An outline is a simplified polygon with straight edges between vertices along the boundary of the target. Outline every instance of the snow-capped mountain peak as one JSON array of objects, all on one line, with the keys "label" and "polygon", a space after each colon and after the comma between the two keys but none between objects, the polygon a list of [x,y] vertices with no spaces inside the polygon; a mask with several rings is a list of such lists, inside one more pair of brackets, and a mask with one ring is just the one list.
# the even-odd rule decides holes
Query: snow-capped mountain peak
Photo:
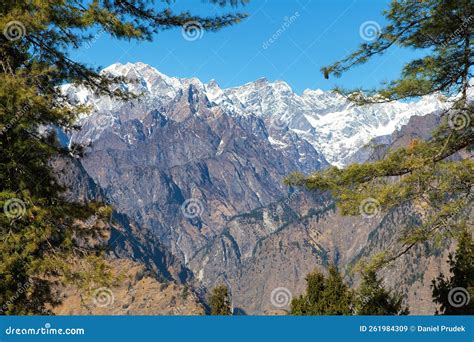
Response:
[{"label": "snow-capped mountain peak", "polygon": [[[141,120],[147,112],[173,105],[174,101],[185,93],[202,94],[196,98],[206,98],[209,102],[208,106],[217,107],[220,111],[229,115],[254,116],[263,120],[268,132],[268,140],[277,148],[284,148],[288,134],[295,134],[318,150],[333,165],[344,166],[357,151],[375,137],[391,134],[409,121],[410,117],[416,115],[421,116],[438,111],[446,106],[441,96],[430,95],[412,103],[396,102],[368,105],[361,107],[355,105],[339,94],[329,91],[307,89],[300,95],[294,92],[286,82],[282,81],[271,82],[264,77],[237,87],[222,89],[214,79],[205,84],[196,78],[179,78],[167,76],[149,65],[140,62],[123,64],[117,63],[105,68],[102,72],[117,76],[123,76],[131,81],[123,86],[142,95],[138,105],[125,104],[107,98],[96,98],[84,88],[78,88],[67,85],[62,90],[79,102],[92,104],[96,111],[90,116],[80,120],[83,125],[95,133],[86,134],[92,141],[104,128],[119,121],[115,116],[125,105],[128,115],[121,114],[120,121],[136,118]],[[99,125],[100,121],[108,123]]]}]

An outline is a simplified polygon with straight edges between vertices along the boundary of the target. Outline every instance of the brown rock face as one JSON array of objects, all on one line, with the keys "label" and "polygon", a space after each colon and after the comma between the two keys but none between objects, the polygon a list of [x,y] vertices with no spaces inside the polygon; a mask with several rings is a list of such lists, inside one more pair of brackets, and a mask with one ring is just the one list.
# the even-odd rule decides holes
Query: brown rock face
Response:
[{"label": "brown rock face", "polygon": [[[93,288],[88,291],[80,290],[72,284],[65,287],[56,288],[58,294],[61,298],[61,305],[52,309],[54,314],[63,315],[198,315],[205,314],[205,309],[195,292],[190,286],[182,284],[189,278],[189,271],[174,257],[168,252],[164,250],[160,243],[144,229],[138,230],[135,223],[131,222],[125,215],[114,212],[111,221],[102,223],[105,238],[85,241],[81,242],[106,248],[108,262],[111,267],[112,273],[114,279],[113,286]],[[65,195],[68,199],[76,201],[93,200],[106,200],[102,191],[88,175],[76,159],[58,158],[51,162],[57,173],[59,181],[68,187],[69,191]],[[82,225],[87,229],[87,221]]]},{"label": "brown rock face", "polygon": [[61,315],[201,315],[205,313],[204,308],[194,293],[186,286],[173,283],[162,283],[146,272],[145,268],[141,265],[126,259],[120,259],[112,262],[113,272],[121,279],[116,286],[91,289],[87,294],[72,287],[63,288],[58,291],[63,294],[62,304],[53,310],[54,314]]},{"label": "brown rock face", "polygon": [[[327,194],[309,193],[287,188],[281,182],[292,171],[308,172],[324,168],[329,165],[320,152],[294,132],[271,121],[271,115],[277,103],[271,100],[264,116],[255,115],[250,111],[242,115],[229,107],[215,105],[199,87],[191,82],[176,91],[166,88],[172,99],[154,94],[146,105],[134,103],[113,107],[104,114],[113,123],[105,127],[96,127],[100,122],[86,121],[82,131],[75,135],[75,141],[87,142],[93,137],[93,143],[87,148],[79,166],[88,177],[64,176],[65,183],[72,183],[76,193],[93,197],[98,194],[115,208],[118,223],[112,231],[109,255],[122,259],[129,258],[145,266],[157,279],[190,284],[203,299],[209,289],[224,282],[230,289],[236,314],[281,313],[288,309],[291,298],[304,290],[306,274],[316,268],[325,269],[329,263],[337,264],[354,286],[358,281],[348,270],[361,259],[396,245],[403,226],[420,221],[415,208],[402,208],[367,219],[360,217],[341,217]],[[446,266],[438,250],[427,244],[411,251],[383,272],[387,286],[405,293],[412,313],[430,313],[429,280]],[[177,295],[183,288],[174,284],[168,293],[151,277],[135,279],[131,277],[116,289],[119,307],[108,308],[114,312],[186,314],[197,310],[179,312],[177,307],[192,304]],[[407,127],[399,133],[381,138],[386,145],[402,143],[413,137],[423,137],[436,120],[427,117],[412,119],[417,129]],[[65,299],[64,306],[70,299],[80,313],[105,312],[80,301],[81,296],[71,290],[71,296]],[[366,150],[353,157],[360,161],[375,157]],[[251,108],[259,108],[261,98],[251,95]],[[98,190],[92,193],[84,184],[91,181]],[[303,122],[299,130],[305,130],[308,123]]]},{"label": "brown rock face", "polygon": [[[204,286],[208,288],[220,283],[226,283],[231,288],[235,307],[239,313],[252,314],[260,314],[274,310],[288,310],[292,297],[296,297],[305,290],[305,275],[316,268],[324,271],[330,263],[336,264],[345,275],[347,280],[353,287],[357,287],[359,280],[357,274],[352,274],[350,270],[357,262],[392,247],[396,249],[402,232],[401,228],[418,216],[412,208],[401,208],[369,219],[360,217],[344,217],[337,212],[330,198],[310,193],[300,192],[277,204],[256,210],[250,214],[237,216],[227,224],[224,234],[211,242],[190,261],[189,266]],[[441,271],[447,271],[444,255],[440,255],[439,250],[428,244],[414,249],[382,271],[386,286],[405,295],[412,314],[433,314],[435,309],[431,302],[430,282]]]}]

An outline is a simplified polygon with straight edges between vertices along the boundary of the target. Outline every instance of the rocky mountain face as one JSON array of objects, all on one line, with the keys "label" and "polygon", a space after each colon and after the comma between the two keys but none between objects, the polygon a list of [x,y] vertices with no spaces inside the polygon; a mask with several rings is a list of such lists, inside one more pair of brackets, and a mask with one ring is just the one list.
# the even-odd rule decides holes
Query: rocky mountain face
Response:
[{"label": "rocky mountain face", "polygon": [[[167,252],[156,238],[145,229],[137,229],[136,223],[132,222],[124,215],[114,211],[109,222],[102,222],[101,237],[89,237],[87,242],[103,248],[114,280],[110,286],[93,289],[89,293],[70,284],[56,289],[61,299],[60,305],[51,309],[55,314],[62,315],[122,315],[126,314],[139,315],[205,315],[205,307],[195,291],[184,283],[191,279],[191,274],[174,256]],[[68,200],[76,202],[95,201],[108,202],[102,191],[85,171],[77,159],[61,156],[51,161],[51,165],[55,171],[59,182],[68,190],[63,194]],[[82,223],[85,228],[99,220],[95,215]]]},{"label": "rocky mountain face", "polygon": [[362,147],[349,158],[349,162],[357,162],[381,159],[387,152],[389,148],[396,148],[406,146],[413,140],[426,140],[430,138],[433,132],[441,122],[441,116],[436,113],[429,114],[422,116],[414,116],[410,118],[406,125],[388,135],[379,136],[371,140],[369,143]]},{"label": "rocky mountain face", "polygon": [[[85,89],[67,85],[62,89],[75,101],[92,105],[94,109],[94,114],[82,120],[83,129],[75,138],[81,141],[95,141],[103,131],[112,128],[118,128],[125,121],[136,119],[141,123],[151,110],[157,110],[177,122],[185,121],[191,114],[182,109],[172,110],[180,102],[189,101],[189,111],[196,116],[208,120],[217,120],[220,116],[243,117],[253,117],[263,120],[266,130],[266,139],[277,149],[285,149],[302,145],[297,151],[300,156],[291,154],[287,157],[296,157],[303,162],[313,154],[306,156],[307,149],[303,141],[308,143],[332,165],[343,166],[350,162],[349,158],[363,146],[376,137],[388,135],[401,128],[413,116],[421,116],[438,111],[446,106],[441,96],[436,95],[424,97],[417,102],[412,103],[392,102],[360,107],[355,105],[342,96],[334,92],[308,89],[301,95],[294,93],[288,84],[283,81],[270,82],[262,78],[239,87],[223,89],[213,80],[206,84],[195,78],[182,79],[166,76],[150,66],[142,63],[128,64],[123,65],[118,63],[106,68],[102,72],[114,75],[124,76],[133,82],[122,86],[136,93],[144,94],[142,100],[126,104],[106,98],[97,98]],[[128,142],[127,137],[122,137]]]},{"label": "rocky mountain face", "polygon": [[[62,89],[74,103],[87,103],[93,107],[93,114],[80,119],[81,129],[70,137],[71,142],[87,145],[84,157],[80,159],[81,167],[97,186],[101,196],[114,207],[122,224],[121,242],[114,249],[115,255],[130,257],[156,271],[163,277],[190,283],[203,298],[207,290],[220,283],[228,284],[233,296],[235,313],[258,314],[288,307],[290,296],[299,294],[304,289],[304,277],[309,271],[335,262],[342,269],[396,241],[398,226],[405,220],[417,221],[415,212],[406,208],[372,217],[341,217],[328,194],[310,193],[286,187],[281,182],[293,170],[307,173],[333,165],[342,166],[354,160],[361,161],[369,158],[369,151],[362,148],[374,138],[392,145],[396,135],[416,120],[430,121],[428,114],[442,110],[444,103],[434,96],[410,104],[397,102],[358,108],[336,93],[308,89],[301,95],[295,94],[285,82],[260,79],[237,88],[221,89],[214,80],[205,84],[196,79],[178,79],[164,75],[147,64],[114,64],[102,72],[125,76],[130,82],[120,85],[142,95],[139,99],[125,103],[96,97],[85,89],[67,85]],[[443,265],[439,256],[435,257],[431,248],[413,251],[387,270],[387,284],[392,287],[408,284],[399,290],[409,293],[413,288],[430,289],[421,268],[430,266],[434,275]],[[407,297],[414,313],[424,313],[416,308],[421,296]],[[87,193],[83,185],[86,179],[77,178],[73,192]],[[406,271],[406,261],[419,265]]]},{"label": "rocky mountain face", "polygon": [[53,309],[54,314],[59,315],[205,315],[205,309],[196,294],[187,287],[173,282],[160,282],[140,264],[129,259],[113,259],[110,263],[113,273],[121,280],[115,286],[99,288],[86,294],[70,285],[60,290],[62,303]]}]

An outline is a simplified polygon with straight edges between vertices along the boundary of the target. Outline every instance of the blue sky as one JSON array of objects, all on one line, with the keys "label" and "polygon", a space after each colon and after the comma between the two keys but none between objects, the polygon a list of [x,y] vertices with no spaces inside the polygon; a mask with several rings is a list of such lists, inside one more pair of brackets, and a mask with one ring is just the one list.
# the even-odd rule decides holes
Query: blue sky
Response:
[{"label": "blue sky", "polygon": [[[339,85],[348,88],[362,87],[373,88],[383,81],[398,77],[401,67],[416,54],[411,50],[394,49],[385,55],[376,58],[367,64],[354,69],[338,79],[325,80],[319,71],[321,67],[344,57],[364,41],[360,33],[361,25],[382,26],[386,23],[382,14],[383,9],[387,9],[389,1],[378,0],[253,0],[239,10],[249,14],[248,18],[238,25],[215,32],[204,32],[201,38],[191,41],[184,39],[180,28],[157,33],[153,42],[130,42],[113,40],[107,34],[99,34],[94,42],[72,53],[73,57],[95,67],[105,67],[116,62],[143,62],[151,65],[167,75],[181,77],[196,77],[205,82],[215,78],[221,87],[228,87],[240,85],[262,77],[272,80],[285,80],[296,92],[300,93],[306,88],[327,90]],[[170,6],[177,11],[188,9],[194,13],[211,15],[225,12],[221,8],[200,0],[177,0]],[[236,10],[227,7],[227,11]]]}]

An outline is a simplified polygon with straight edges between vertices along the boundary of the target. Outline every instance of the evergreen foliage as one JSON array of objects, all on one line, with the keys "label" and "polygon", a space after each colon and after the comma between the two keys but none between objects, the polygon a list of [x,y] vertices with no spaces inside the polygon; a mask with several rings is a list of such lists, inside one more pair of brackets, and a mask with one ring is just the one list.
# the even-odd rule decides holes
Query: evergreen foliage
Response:
[{"label": "evergreen foliage", "polygon": [[291,303],[291,315],[351,315],[353,312],[353,308],[354,293],[343,280],[335,266],[330,266],[327,277],[323,274],[316,270],[306,276],[306,281],[307,285],[305,294],[293,299]]},{"label": "evergreen foliage", "polygon": [[225,285],[219,285],[213,288],[209,297],[209,302],[211,309],[211,315],[223,315],[225,316],[232,315],[231,300],[230,295],[228,289]]},{"label": "evergreen foliage", "polygon": [[420,1],[392,1],[389,9],[385,14],[388,24],[373,41],[362,45],[358,51],[322,70],[326,77],[339,76],[353,67],[366,62],[374,56],[385,53],[392,46],[427,50],[427,56],[412,61],[404,67],[400,79],[385,84],[381,89],[348,91],[336,89],[360,105],[404,99],[412,99],[424,95],[437,94],[445,100],[449,109],[442,113],[442,122],[428,141],[414,140],[406,147],[391,150],[380,160],[350,165],[343,169],[332,167],[308,176],[297,173],[290,175],[285,182],[290,185],[301,186],[314,190],[326,190],[331,192],[343,214],[360,215],[367,200],[375,209],[385,211],[407,204],[415,208],[422,219],[422,224],[406,228],[401,242],[378,256],[372,267],[377,268],[401,256],[418,243],[429,240],[438,242],[467,226],[472,230],[472,225],[467,219],[473,201],[474,165],[471,155],[474,145],[474,103],[466,98],[474,62],[472,45],[474,40],[474,3],[470,0],[449,1],[439,0]]},{"label": "evergreen foliage", "polygon": [[438,313],[446,315],[474,315],[474,242],[471,234],[467,231],[463,231],[459,239],[455,255],[450,254],[448,261],[450,268],[451,277],[448,278],[441,274],[432,282],[432,293],[434,302],[440,305]]},{"label": "evergreen foliage", "polygon": [[[59,90],[59,86],[68,83],[80,84],[90,88],[97,94],[113,96],[123,99],[134,97],[117,86],[121,79],[106,76],[89,67],[70,58],[71,51],[94,41],[96,32],[105,32],[113,38],[131,40],[151,40],[154,34],[166,29],[183,26],[190,21],[198,22],[204,30],[216,30],[238,22],[246,16],[239,13],[232,13],[219,16],[204,17],[171,11],[166,1],[136,0],[108,0],[86,1],[64,0],[33,1],[25,0],[7,0],[0,3],[0,47],[0,279],[0,314],[47,314],[59,301],[53,290],[58,282],[71,281],[88,289],[90,281],[99,286],[108,278],[108,268],[96,247],[85,247],[80,241],[83,236],[94,234],[101,224],[99,219],[88,227],[81,223],[94,214],[105,219],[110,215],[110,210],[99,203],[69,203],[62,195],[64,191],[57,182],[49,165],[51,158],[58,155],[69,156],[72,152],[60,146],[54,133],[54,128],[59,127],[65,130],[75,129],[74,123],[79,114],[87,112],[89,108],[81,106],[72,106]],[[217,5],[236,5],[244,1],[212,0]],[[76,259],[80,259],[81,271],[74,271],[71,266]]]},{"label": "evergreen foliage", "polygon": [[345,282],[335,266],[330,266],[328,272],[327,276],[316,270],[307,275],[306,280],[306,289],[305,294],[293,299],[291,303],[291,315],[406,315],[409,313],[408,308],[402,306],[402,296],[398,294],[393,294],[383,287],[382,280],[378,279],[376,274],[373,270],[369,269],[364,272],[362,276],[362,282],[360,286],[357,290],[352,290]]},{"label": "evergreen foliage", "polygon": [[383,287],[382,280],[378,278],[376,272],[373,270],[367,270],[362,277],[362,282],[357,292],[355,307],[355,311],[357,315],[407,315],[409,312],[408,308],[404,308],[402,305],[402,296],[398,294],[393,294]]}]

